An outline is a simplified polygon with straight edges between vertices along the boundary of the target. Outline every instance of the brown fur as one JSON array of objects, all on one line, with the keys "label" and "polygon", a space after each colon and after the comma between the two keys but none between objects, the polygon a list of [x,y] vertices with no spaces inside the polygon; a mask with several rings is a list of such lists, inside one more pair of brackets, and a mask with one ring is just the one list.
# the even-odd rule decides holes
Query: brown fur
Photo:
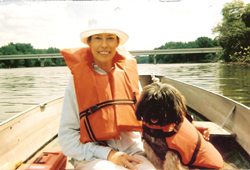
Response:
[{"label": "brown fur", "polygon": [[[149,144],[144,140],[143,141],[143,145],[145,153],[146,156],[149,161],[154,165],[156,169],[161,170],[178,170],[189,169],[188,167],[181,164],[179,157],[175,153],[171,151],[167,151],[165,156],[165,160],[163,161],[157,156]],[[162,147],[164,147],[163,145]]]},{"label": "brown fur", "polygon": [[[174,123],[178,124],[178,123],[182,122],[186,112],[186,106],[184,100],[184,98],[178,90],[172,86],[168,84],[158,83],[160,82],[156,82],[144,87],[144,88],[139,101],[137,105],[136,115],[138,120],[142,120],[147,123],[151,125],[165,126]],[[143,133],[144,141],[143,139],[143,144],[146,156],[152,163],[157,169],[169,170],[173,170],[188,169],[188,167],[183,165],[182,164],[177,154],[169,150],[167,146],[164,138],[156,138],[152,137],[145,133]],[[159,153],[158,157],[155,153]],[[164,156],[165,154],[165,159],[163,162]],[[158,121],[151,121],[156,120]]]}]

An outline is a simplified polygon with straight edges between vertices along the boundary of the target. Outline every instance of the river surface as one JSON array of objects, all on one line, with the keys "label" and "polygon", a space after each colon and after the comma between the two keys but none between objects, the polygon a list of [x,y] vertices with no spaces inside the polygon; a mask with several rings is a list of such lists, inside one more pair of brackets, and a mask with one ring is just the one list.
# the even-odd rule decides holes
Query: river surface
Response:
[{"label": "river surface", "polygon": [[[55,67],[33,68],[0,69],[0,123],[8,119],[15,115],[41,103],[48,101],[63,95],[70,75],[70,70],[66,67]],[[138,70],[139,74],[161,74],[171,78],[180,80],[191,84],[196,85],[219,94],[226,96],[250,107],[250,67],[244,66],[232,66],[216,63],[208,64],[156,64],[158,65],[150,64],[138,64]]]}]

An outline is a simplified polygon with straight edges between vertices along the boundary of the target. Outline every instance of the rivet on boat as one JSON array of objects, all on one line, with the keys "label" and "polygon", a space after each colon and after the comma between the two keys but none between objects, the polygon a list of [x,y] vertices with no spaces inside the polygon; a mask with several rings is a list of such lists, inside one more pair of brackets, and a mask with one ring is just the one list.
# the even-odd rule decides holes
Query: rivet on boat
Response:
[{"label": "rivet on boat", "polygon": [[43,103],[39,104],[41,111],[44,111],[47,104],[48,103]]}]

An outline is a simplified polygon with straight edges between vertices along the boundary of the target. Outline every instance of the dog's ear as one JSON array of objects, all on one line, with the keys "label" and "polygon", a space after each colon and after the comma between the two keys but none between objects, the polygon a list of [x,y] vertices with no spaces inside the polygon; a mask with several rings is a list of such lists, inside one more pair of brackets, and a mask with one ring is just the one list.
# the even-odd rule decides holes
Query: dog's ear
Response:
[{"label": "dog's ear", "polygon": [[143,105],[141,102],[138,106],[137,104],[136,115],[137,120],[143,120],[143,115],[144,111],[143,107],[145,107],[141,105]]},{"label": "dog's ear", "polygon": [[140,100],[138,103],[137,101],[136,108],[136,112],[135,112],[137,120],[142,120],[142,115],[143,117],[142,112],[143,114],[142,110],[143,106],[142,107],[142,103]]}]

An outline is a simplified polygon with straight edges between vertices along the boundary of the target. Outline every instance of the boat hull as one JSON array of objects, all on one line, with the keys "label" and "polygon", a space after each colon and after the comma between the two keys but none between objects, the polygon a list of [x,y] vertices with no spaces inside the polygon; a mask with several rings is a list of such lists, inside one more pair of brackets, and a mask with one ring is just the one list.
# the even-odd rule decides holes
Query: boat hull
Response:
[{"label": "boat hull", "polygon": [[21,113],[13,118],[1,123],[0,126],[0,167],[7,162],[18,160],[26,160],[36,151],[44,145],[50,140],[57,135],[59,127],[59,122],[61,113],[63,97],[56,98],[57,99],[41,104]]},{"label": "boat hull", "polygon": [[[230,131],[236,134],[236,138],[235,139],[244,150],[250,155],[250,143],[247,141],[250,141],[250,135],[249,131],[250,127],[250,108],[237,102],[226,97],[206,90],[197,86],[191,85],[180,81],[165,77],[166,76],[155,75],[161,82],[170,84],[177,88],[184,96],[186,101],[187,106],[191,108],[212,122],[218,125],[218,128],[222,128]],[[144,86],[152,82],[151,77],[147,75],[141,75],[140,78],[141,85]]]}]

